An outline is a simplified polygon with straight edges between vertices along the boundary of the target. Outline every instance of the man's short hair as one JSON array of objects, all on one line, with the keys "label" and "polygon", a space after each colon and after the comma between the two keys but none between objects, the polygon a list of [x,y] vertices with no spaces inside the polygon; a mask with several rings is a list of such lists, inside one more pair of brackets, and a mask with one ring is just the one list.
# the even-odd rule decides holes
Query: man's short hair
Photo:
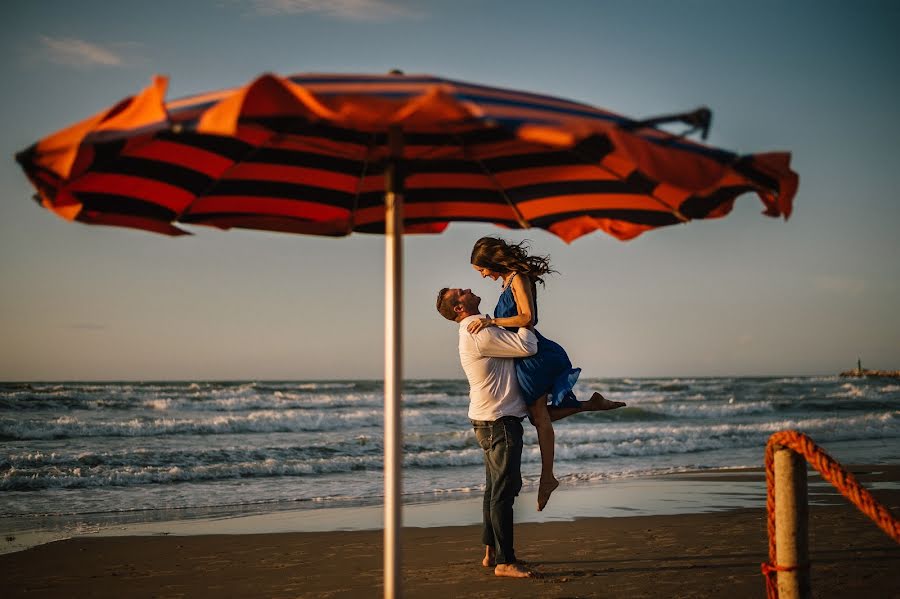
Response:
[{"label": "man's short hair", "polygon": [[448,295],[450,288],[443,288],[438,292],[436,307],[438,312],[448,320],[455,321],[457,317],[457,313],[454,311],[454,307],[459,303]]}]

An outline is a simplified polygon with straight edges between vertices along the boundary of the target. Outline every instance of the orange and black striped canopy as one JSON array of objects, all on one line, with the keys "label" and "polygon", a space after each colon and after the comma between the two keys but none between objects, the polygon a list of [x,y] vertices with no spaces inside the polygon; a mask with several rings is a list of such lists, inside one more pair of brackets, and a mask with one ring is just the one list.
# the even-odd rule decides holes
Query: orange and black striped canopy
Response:
[{"label": "orange and black striped canopy", "polygon": [[388,128],[399,128],[403,133],[404,225],[406,232],[442,232],[451,221],[482,221],[512,228],[540,227],[568,241],[598,229],[625,240],[655,227],[727,215],[738,195],[755,191],[769,216],[789,216],[798,180],[787,153],[740,155],[704,145],[598,108],[568,100],[421,75],[386,75],[308,74],[284,77],[268,74],[244,86],[165,102],[166,79],[158,76],[147,89],[90,118],[43,139],[16,156],[45,207],[72,221],[133,227],[169,234],[183,234],[178,223],[335,235],[384,231],[385,168],[389,159]]}]

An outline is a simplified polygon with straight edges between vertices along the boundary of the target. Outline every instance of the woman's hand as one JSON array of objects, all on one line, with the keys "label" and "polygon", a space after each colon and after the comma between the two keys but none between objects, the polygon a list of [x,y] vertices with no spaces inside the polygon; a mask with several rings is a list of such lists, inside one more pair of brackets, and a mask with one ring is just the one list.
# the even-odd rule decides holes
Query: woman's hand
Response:
[{"label": "woman's hand", "polygon": [[483,329],[491,326],[495,326],[492,318],[487,317],[485,318],[476,320],[471,322],[467,327],[468,332],[472,334],[476,334]]}]

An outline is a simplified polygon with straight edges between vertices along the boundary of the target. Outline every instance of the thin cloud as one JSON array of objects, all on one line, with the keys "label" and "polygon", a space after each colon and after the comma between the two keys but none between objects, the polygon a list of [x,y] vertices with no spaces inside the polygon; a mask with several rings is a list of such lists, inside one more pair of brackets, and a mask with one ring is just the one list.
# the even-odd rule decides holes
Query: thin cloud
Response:
[{"label": "thin cloud", "polygon": [[822,275],[813,277],[817,288],[823,291],[841,295],[858,296],[862,295],[866,291],[867,286],[864,280],[848,276],[838,275]]},{"label": "thin cloud", "polygon": [[421,17],[421,13],[408,6],[393,0],[253,0],[253,4],[258,14],[267,16],[284,15],[317,14],[338,19],[361,21],[383,21]]},{"label": "thin cloud", "polygon": [[80,67],[103,66],[122,66],[125,62],[119,55],[107,49],[95,44],[75,38],[52,38],[48,36],[40,35],[39,40],[46,58],[51,62],[62,65]]},{"label": "thin cloud", "polygon": [[106,325],[94,323],[86,322],[81,323],[76,323],[68,325],[66,328],[78,330],[95,331],[103,331],[108,328]]},{"label": "thin cloud", "polygon": [[743,334],[738,336],[737,341],[737,345],[740,347],[746,347],[752,345],[754,341],[753,335],[749,334]]}]

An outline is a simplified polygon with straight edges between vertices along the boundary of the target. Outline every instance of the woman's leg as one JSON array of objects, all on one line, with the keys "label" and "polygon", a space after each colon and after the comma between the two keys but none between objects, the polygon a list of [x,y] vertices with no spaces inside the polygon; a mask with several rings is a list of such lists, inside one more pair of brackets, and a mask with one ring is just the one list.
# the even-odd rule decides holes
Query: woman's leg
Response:
[{"label": "woman's leg", "polygon": [[542,511],[549,499],[551,494],[560,485],[553,473],[553,466],[555,454],[555,435],[546,401],[538,400],[532,405],[528,407],[531,422],[536,429],[541,456],[541,463],[542,467],[537,499],[538,511]]},{"label": "woman's leg", "polygon": [[594,392],[592,396],[588,401],[582,402],[581,407],[560,407],[548,406],[548,411],[551,422],[567,417],[574,414],[589,411],[603,411],[615,409],[626,406],[625,402],[607,400],[599,392]]},{"label": "woman's leg", "polygon": [[603,411],[615,409],[627,406],[624,402],[608,400],[598,392],[594,392],[591,398],[583,404],[584,411]]}]

